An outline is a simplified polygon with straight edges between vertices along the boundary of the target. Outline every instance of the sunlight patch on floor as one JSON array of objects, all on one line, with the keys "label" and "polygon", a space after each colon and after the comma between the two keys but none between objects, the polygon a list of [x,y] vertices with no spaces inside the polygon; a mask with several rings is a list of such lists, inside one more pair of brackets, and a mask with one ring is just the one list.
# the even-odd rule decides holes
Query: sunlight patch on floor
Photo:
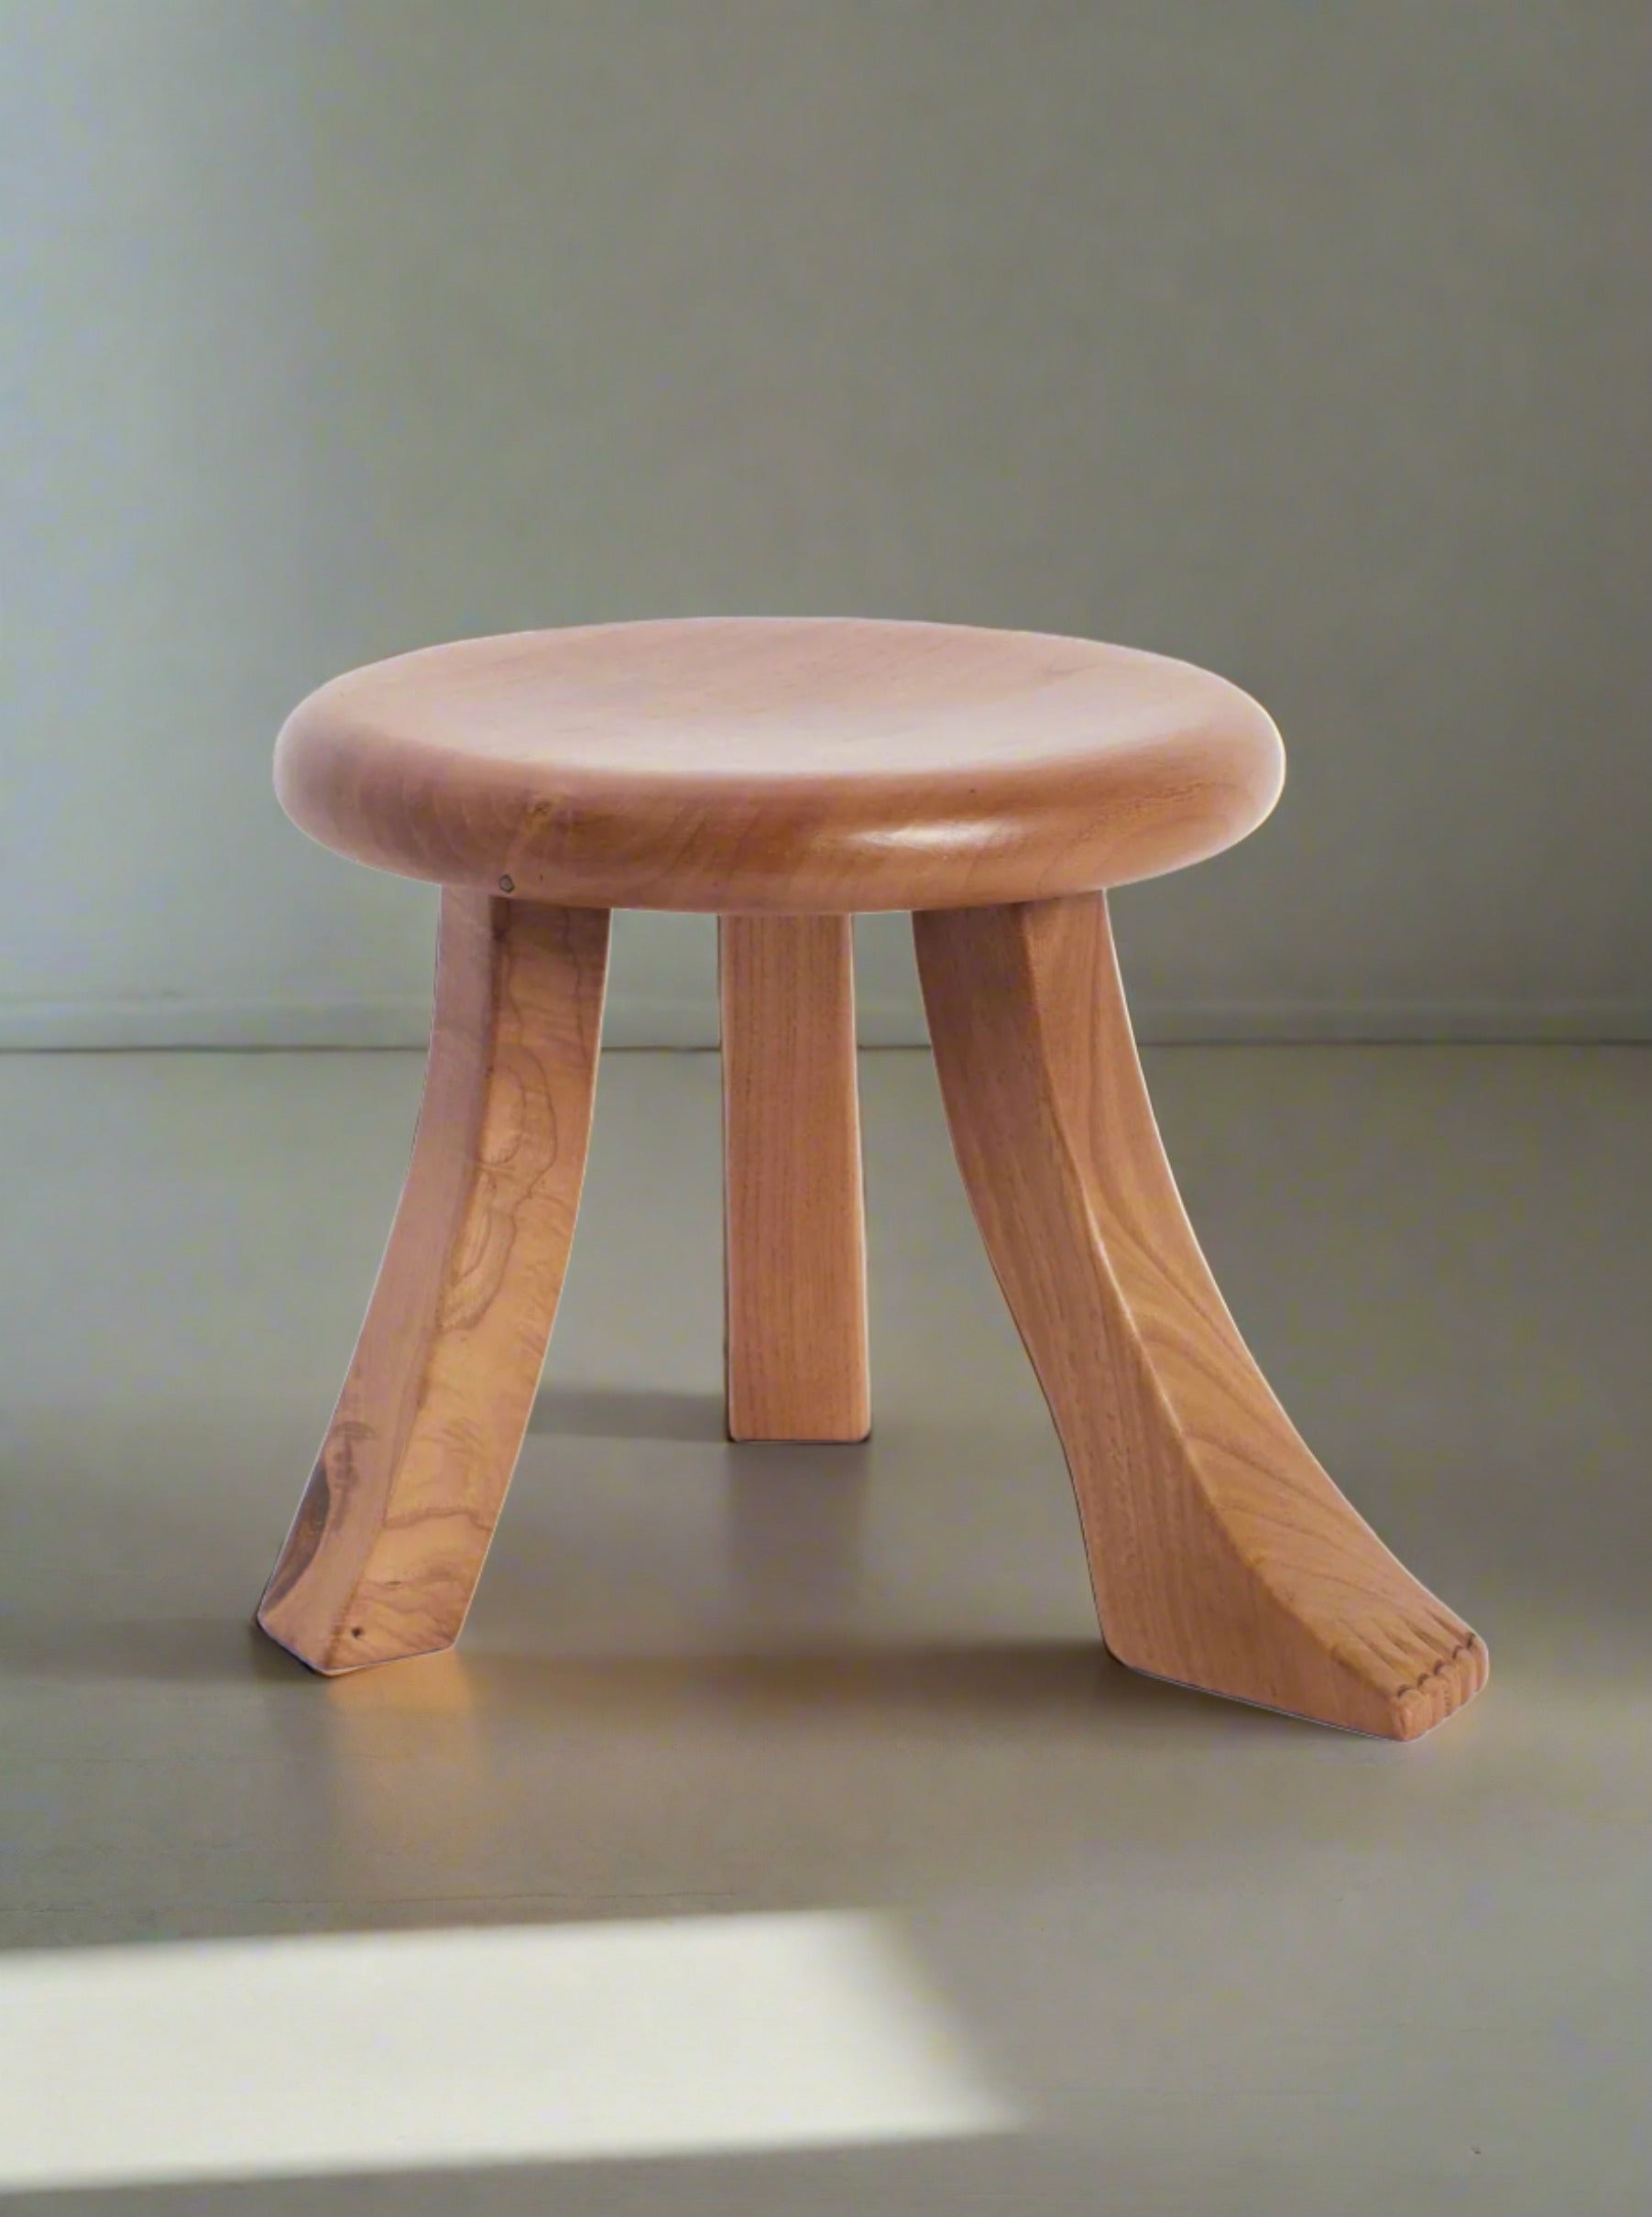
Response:
[{"label": "sunlight patch on floor", "polygon": [[1016,2119],[974,2066],[886,1920],[859,1913],[805,1913],[565,1926],[340,1935],[45,1951],[0,1959],[0,2189],[11,2190],[874,2144],[1005,2131]]}]

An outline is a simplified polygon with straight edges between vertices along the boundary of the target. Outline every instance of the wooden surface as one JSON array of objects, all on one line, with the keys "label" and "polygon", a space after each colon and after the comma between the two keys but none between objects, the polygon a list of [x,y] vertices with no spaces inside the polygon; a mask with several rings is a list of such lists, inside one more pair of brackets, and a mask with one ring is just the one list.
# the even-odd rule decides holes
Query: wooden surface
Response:
[{"label": "wooden surface", "polygon": [[1243,837],[1272,808],[1284,776],[1281,743],[1266,713],[1233,685],[1183,662],[1087,640],[925,624],[775,618],[667,621],[521,634],[427,649],[346,674],[313,693],[289,719],[277,751],[277,791],[292,817],[321,842],[380,868],[444,883],[591,907],[795,913],[950,907],[1045,897],[1141,878],[1200,859]]},{"label": "wooden surface", "polygon": [[355,1358],[298,1516],[257,1612],[264,1631],[318,1671],[334,1672],[448,1647],[457,1638],[488,1547],[535,1395],[574,1231],[591,1118],[608,938],[606,912],[554,909],[452,890],[443,896],[431,1063],[409,1176]]},{"label": "wooden surface", "polygon": [[864,1218],[849,917],[725,917],[719,937],[725,1130],[728,1426],[734,1440],[852,1441],[866,1437],[870,1425]]},{"label": "wooden surface", "polygon": [[1484,1645],[1394,1558],[1339,1492],[1301,1440],[1251,1359],[1209,1272],[1178,1197],[1141,1075],[1101,897],[916,917],[917,956],[953,1141],[984,1239],[1055,1416],[1071,1468],[1105,1641],[1122,1663],[1166,1678],[1372,1733],[1409,1740],[1470,1699],[1487,1676]]}]

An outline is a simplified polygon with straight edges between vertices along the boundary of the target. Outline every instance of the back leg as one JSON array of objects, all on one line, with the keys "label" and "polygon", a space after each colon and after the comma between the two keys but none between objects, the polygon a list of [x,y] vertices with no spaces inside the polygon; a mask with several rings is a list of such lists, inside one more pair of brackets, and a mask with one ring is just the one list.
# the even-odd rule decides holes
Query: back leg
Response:
[{"label": "back leg", "polygon": [[863,1440],[870,1427],[864,1214],[857,1079],[851,919],[844,915],[724,917],[719,940],[725,1128],[728,1427],[733,1440],[845,1441]]}]

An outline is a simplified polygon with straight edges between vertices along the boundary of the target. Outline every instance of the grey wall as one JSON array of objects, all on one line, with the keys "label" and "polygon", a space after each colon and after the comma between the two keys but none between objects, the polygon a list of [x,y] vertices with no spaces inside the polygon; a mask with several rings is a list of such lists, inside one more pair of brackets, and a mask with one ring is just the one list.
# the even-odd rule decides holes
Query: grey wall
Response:
[{"label": "grey wall", "polygon": [[[870,611],[1098,632],[1209,661],[1274,706],[1293,755],[1283,813],[1236,855],[1120,900],[1135,998],[1155,1031],[1642,1032],[1652,1028],[1652,778],[1647,770],[1651,24],[1644,0],[6,0],[13,375],[5,379],[13,519],[0,868],[0,1036],[13,1042],[413,1037],[426,995],[432,896],[325,857],[287,828],[267,790],[268,746],[283,708],[334,669],[432,638],[530,624],[714,609]],[[622,1036],[693,1037],[711,1021],[705,927],[640,918],[622,938],[616,985]],[[881,922],[864,950],[869,1025],[887,1037],[914,1021],[901,931]]]}]

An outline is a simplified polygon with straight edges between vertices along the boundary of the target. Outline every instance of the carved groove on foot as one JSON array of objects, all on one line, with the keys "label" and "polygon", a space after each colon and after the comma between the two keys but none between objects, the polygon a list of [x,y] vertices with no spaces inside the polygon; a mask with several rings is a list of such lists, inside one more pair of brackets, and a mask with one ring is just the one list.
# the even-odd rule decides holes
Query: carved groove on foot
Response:
[{"label": "carved groove on foot", "polygon": [[295,1522],[257,1611],[262,1629],[312,1667],[328,1674],[445,1649],[459,1636],[531,1412],[573,1237],[592,1110],[608,938],[607,912],[548,907],[450,890],[443,894],[435,1011],[423,1100],[409,1176],[349,1374]]},{"label": "carved groove on foot", "polygon": [[1244,1347],[1184,1213],[1153,1117],[1121,987],[1103,896],[920,914],[914,920],[924,999],[953,1140],[983,1238],[1055,1417],[1072,1472],[1100,1616],[1110,1650],[1123,1663],[1165,1678],[1384,1737],[1415,1739],[1469,1700],[1487,1677],[1484,1644],[1404,1568],[1342,1496],[1302,1441]]}]

